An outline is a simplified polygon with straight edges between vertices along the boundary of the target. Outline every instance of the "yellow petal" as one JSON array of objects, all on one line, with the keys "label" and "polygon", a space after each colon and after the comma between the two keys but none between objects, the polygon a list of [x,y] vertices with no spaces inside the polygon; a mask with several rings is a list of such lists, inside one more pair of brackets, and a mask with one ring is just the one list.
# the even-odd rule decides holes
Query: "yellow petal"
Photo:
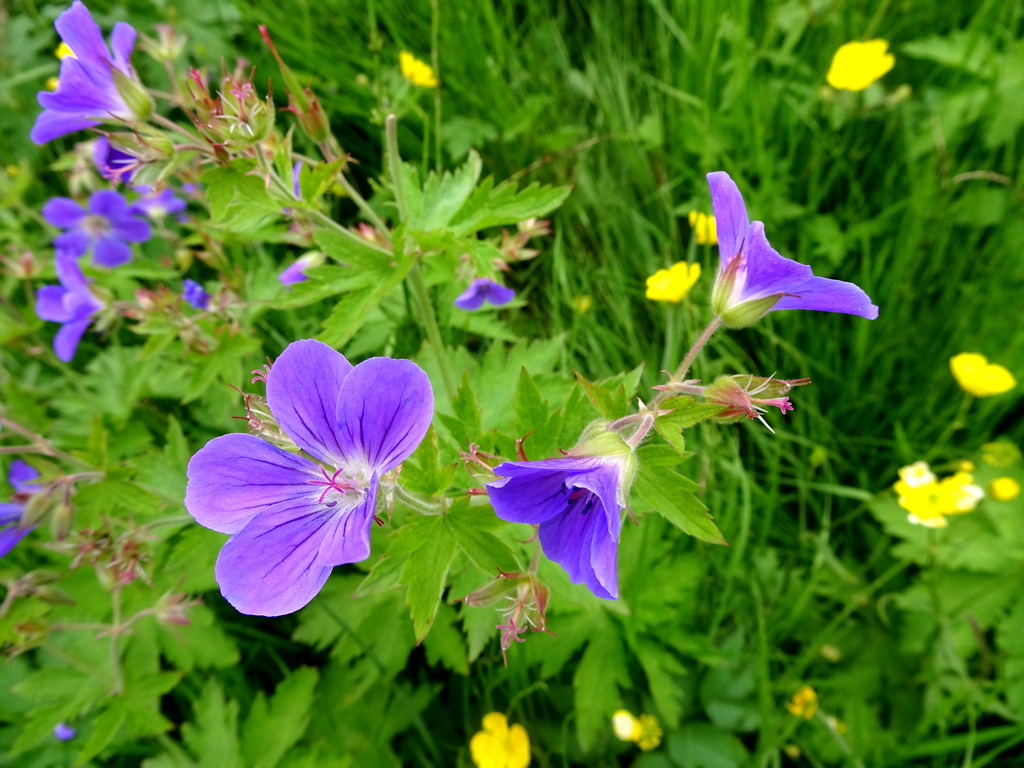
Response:
[{"label": "yellow petal", "polygon": [[836,51],[826,77],[828,84],[835,88],[856,91],[864,90],[893,68],[895,61],[894,56],[887,52],[888,44],[886,40],[876,39],[865,42],[852,42],[844,44]]},{"label": "yellow petal", "polygon": [[990,492],[992,497],[999,501],[1009,501],[1017,497],[1021,490],[1021,486],[1015,479],[1008,477],[1000,477],[992,482],[990,486]]},{"label": "yellow petal", "polygon": [[401,72],[404,77],[415,85],[428,88],[435,88],[439,86],[439,81],[431,67],[408,52],[401,51],[399,58]]},{"label": "yellow petal", "polygon": [[509,728],[507,747],[507,768],[527,768],[530,763],[530,753],[529,738],[527,732],[523,726],[518,724],[514,724]]},{"label": "yellow petal", "polygon": [[485,732],[477,732],[470,741],[470,750],[472,759],[477,768],[505,768],[505,751],[500,743],[493,735]]},{"label": "yellow petal", "polygon": [[687,295],[700,276],[701,268],[699,263],[689,264],[685,262],[679,262],[668,269],[660,270],[646,280],[646,297],[652,300],[678,303]]},{"label": "yellow petal", "polygon": [[1017,382],[1013,375],[1003,366],[989,362],[983,355],[972,353],[961,353],[950,359],[950,368],[959,385],[967,392],[977,397],[985,397],[1004,393],[1015,387]]}]

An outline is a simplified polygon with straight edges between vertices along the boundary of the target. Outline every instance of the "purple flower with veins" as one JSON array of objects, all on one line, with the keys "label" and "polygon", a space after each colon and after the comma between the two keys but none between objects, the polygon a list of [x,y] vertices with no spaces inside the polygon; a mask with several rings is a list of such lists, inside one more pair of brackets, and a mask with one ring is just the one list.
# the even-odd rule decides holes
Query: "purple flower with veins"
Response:
[{"label": "purple flower with veins", "polygon": [[16,459],[11,462],[8,474],[8,481],[14,489],[14,496],[10,502],[0,503],[0,557],[5,556],[33,527],[23,528],[19,525],[30,497],[39,491],[38,484],[34,482],[39,475],[38,471],[21,459]]},{"label": "purple flower with veins", "polygon": [[178,214],[178,220],[182,221],[185,217],[181,214],[187,207],[186,201],[175,196],[175,191],[168,186],[158,192],[150,185],[140,185],[135,187],[136,191],[143,195],[130,208],[132,213],[145,215],[154,220],[160,220],[171,214]]},{"label": "purple flower with veins", "polygon": [[538,461],[504,462],[493,469],[501,479],[486,485],[496,516],[506,521],[538,525],[538,535],[545,556],[563,567],[573,583],[585,583],[596,596],[608,599],[618,598],[617,571],[617,551],[621,528],[621,509],[627,505],[625,497],[635,466],[631,451],[627,457],[620,455],[588,456],[569,456]]},{"label": "purple flower with veins", "polygon": [[43,144],[66,134],[96,126],[102,122],[121,122],[145,116],[151,105],[129,62],[136,35],[135,30],[127,23],[119,22],[113,27],[108,48],[101,31],[84,4],[76,1],[57,18],[54,25],[63,42],[67,44],[73,54],[62,57],[56,92],[39,92],[37,99],[44,110],[38,117],[29,135],[35,144]]},{"label": "purple flower with veins", "polygon": [[52,198],[43,206],[42,215],[49,224],[67,230],[53,240],[56,248],[77,257],[83,255],[92,249],[94,264],[107,267],[115,267],[128,262],[132,257],[131,242],[146,242],[151,236],[150,224],[135,213],[122,195],[112,190],[98,190],[90,197],[87,210],[71,198],[63,197]]},{"label": "purple flower with veins", "polygon": [[454,304],[461,309],[470,311],[479,310],[485,301],[495,306],[502,306],[512,301],[515,296],[515,291],[487,278],[476,278],[470,284],[467,289],[454,300]]},{"label": "purple flower with veins", "polygon": [[267,404],[285,435],[314,460],[282,449],[250,434],[230,434],[211,440],[189,462],[185,506],[201,526],[232,535],[218,557],[215,575],[223,595],[240,613],[273,616],[294,612],[308,603],[322,587],[334,566],[361,561],[370,555],[370,529],[374,522],[379,478],[412,454],[426,433],[433,415],[433,395],[428,376],[411,361],[383,357],[371,358],[353,367],[341,354],[317,340],[301,340],[288,345],[267,374]]},{"label": "purple flower with veins", "polygon": [[93,159],[101,176],[108,181],[128,183],[139,163],[136,157],[125,152],[110,143],[109,139],[105,136],[100,136],[93,145]]},{"label": "purple flower with veins", "polygon": [[182,297],[189,305],[198,310],[206,310],[210,302],[210,296],[205,290],[201,284],[191,279],[186,278],[183,282],[183,288]]},{"label": "purple flower with veins", "polygon": [[74,256],[70,254],[58,252],[56,259],[56,270],[60,286],[50,285],[39,287],[36,297],[36,313],[41,319],[64,324],[54,338],[54,350],[60,360],[67,362],[73,358],[80,340],[95,314],[104,308],[104,304],[92,294],[88,287],[89,280],[85,278]]},{"label": "purple flower with veins", "polygon": [[727,327],[738,328],[750,325],[772,310],[802,309],[853,314],[873,320],[878,316],[878,309],[863,290],[852,283],[815,276],[810,267],[782,256],[770,246],[765,236],[763,221],[749,221],[743,199],[736,185],[727,173],[719,171],[707,175],[717,227],[720,261],[712,296],[712,309]]}]

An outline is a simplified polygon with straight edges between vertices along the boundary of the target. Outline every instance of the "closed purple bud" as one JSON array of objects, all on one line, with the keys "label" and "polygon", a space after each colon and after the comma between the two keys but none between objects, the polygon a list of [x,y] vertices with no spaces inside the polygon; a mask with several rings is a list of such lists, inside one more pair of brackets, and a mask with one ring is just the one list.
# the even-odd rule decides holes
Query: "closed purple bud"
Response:
[{"label": "closed purple bud", "polygon": [[204,289],[201,284],[193,280],[186,278],[183,282],[183,288],[182,297],[189,305],[198,310],[206,310],[210,302],[210,296]]}]

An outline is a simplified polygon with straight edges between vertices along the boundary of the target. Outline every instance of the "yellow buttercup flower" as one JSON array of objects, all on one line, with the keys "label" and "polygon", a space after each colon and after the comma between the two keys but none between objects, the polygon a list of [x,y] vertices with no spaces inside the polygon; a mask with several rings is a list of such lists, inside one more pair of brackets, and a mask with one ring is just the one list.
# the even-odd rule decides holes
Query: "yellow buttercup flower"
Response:
[{"label": "yellow buttercup flower", "polygon": [[679,262],[668,269],[660,270],[646,279],[646,298],[653,300],[678,303],[686,296],[699,278],[701,271],[700,263],[688,264],[684,262]]},{"label": "yellow buttercup flower", "polygon": [[809,720],[813,718],[818,708],[818,699],[815,690],[809,686],[803,686],[796,692],[791,700],[785,704],[787,710],[794,715]]},{"label": "yellow buttercup flower", "polygon": [[1020,494],[1021,488],[1020,484],[1014,479],[1009,477],[1000,477],[993,481],[990,486],[990,493],[992,497],[999,501],[1009,501],[1015,498]]},{"label": "yellow buttercup flower", "polygon": [[501,713],[493,712],[484,716],[482,723],[483,730],[475,734],[470,741],[470,750],[473,761],[477,768],[526,768],[530,763],[530,750],[528,734],[522,725],[516,724],[509,727],[506,716]]},{"label": "yellow buttercup flower", "polygon": [[55,50],[54,54],[58,59],[62,59],[68,56],[75,58],[75,55],[71,48],[64,42],[61,42],[57,49]]},{"label": "yellow buttercup flower", "polygon": [[833,88],[854,91],[864,90],[892,69],[895,62],[894,56],[888,52],[888,42],[880,38],[865,42],[852,42],[844,44],[836,51],[826,77],[827,81]]},{"label": "yellow buttercup flower", "polygon": [[46,80],[45,86],[47,90],[54,91],[58,88],[59,82],[58,77],[51,77]]},{"label": "yellow buttercup flower", "polygon": [[962,514],[972,511],[984,495],[982,489],[973,483],[973,476],[962,470],[939,482],[925,462],[917,462],[899,470],[900,480],[893,486],[898,495],[898,502],[908,513],[908,520],[912,523],[934,528],[946,527],[947,523],[946,515]]},{"label": "yellow buttercup flower", "polygon": [[716,245],[718,242],[716,220],[714,216],[695,211],[689,211],[689,222],[691,227],[694,231],[696,242],[701,245]]},{"label": "yellow buttercup flower", "polygon": [[648,751],[655,749],[661,742],[663,732],[658,721],[653,715],[643,714],[638,718],[633,716],[628,710],[620,709],[615,712],[612,717],[613,730],[619,739],[636,743],[641,750]]},{"label": "yellow buttercup flower", "polygon": [[570,303],[575,311],[580,315],[584,314],[592,308],[593,302],[591,295],[584,294],[572,298]]},{"label": "yellow buttercup flower", "polygon": [[950,368],[959,385],[967,392],[977,397],[985,397],[1005,393],[1016,386],[1016,380],[1009,370],[1002,366],[988,361],[983,355],[972,353],[961,353],[950,359]]},{"label": "yellow buttercup flower", "polygon": [[415,85],[427,88],[435,88],[439,87],[439,81],[431,67],[408,52],[402,51],[399,56],[401,73],[405,78]]}]

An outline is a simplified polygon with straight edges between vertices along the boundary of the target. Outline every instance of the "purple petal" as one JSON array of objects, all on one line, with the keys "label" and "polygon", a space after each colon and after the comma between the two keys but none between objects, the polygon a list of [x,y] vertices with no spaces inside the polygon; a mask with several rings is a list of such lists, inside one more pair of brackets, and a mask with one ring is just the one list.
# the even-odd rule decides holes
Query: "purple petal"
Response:
[{"label": "purple petal", "polygon": [[91,318],[87,317],[83,319],[70,321],[66,323],[60,328],[55,336],[53,346],[57,357],[64,362],[70,362],[74,356],[81,339],[91,322]]},{"label": "purple petal", "polygon": [[59,722],[53,729],[53,734],[56,739],[60,741],[67,741],[75,737],[77,733],[76,729],[63,722]]},{"label": "purple petal", "polygon": [[706,174],[711,193],[713,210],[716,222],[721,261],[725,263],[738,253],[748,228],[749,220],[743,199],[736,185],[727,173],[720,171]]},{"label": "purple petal", "polygon": [[11,523],[8,524],[0,527],[0,558],[8,554],[19,541],[33,529],[30,528],[26,529],[22,529]]},{"label": "purple petal", "polygon": [[515,290],[499,284],[490,280],[490,284],[487,293],[487,299],[493,306],[504,306],[513,300],[516,294]]},{"label": "purple petal", "polygon": [[300,181],[301,177],[301,172],[303,165],[302,161],[294,163],[292,175],[293,185],[293,190],[296,198],[301,200],[302,197]]},{"label": "purple petal", "polygon": [[40,93],[36,100],[46,109],[99,120],[109,119],[109,114],[125,114],[127,109],[123,99],[118,92],[111,76],[106,62],[94,65],[73,57],[66,57],[62,60],[56,91]]},{"label": "purple petal", "polygon": [[245,434],[229,434],[211,440],[193,456],[188,465],[185,505],[190,514],[203,526],[222,533],[238,534],[255,516],[263,512],[288,513],[295,517],[313,508],[322,488],[311,481],[322,480],[317,466],[306,459],[278,448],[254,436]]},{"label": "purple petal", "polygon": [[150,239],[151,235],[151,228],[149,223],[143,219],[133,215],[128,215],[112,220],[112,233],[117,237],[122,240],[130,242],[144,242]]},{"label": "purple petal", "polygon": [[81,60],[98,63],[110,59],[110,54],[104,41],[101,30],[84,4],[80,0],[76,0],[69,9],[60,14],[53,24],[61,38],[71,49],[75,57]]},{"label": "purple petal", "polygon": [[224,597],[240,612],[251,615],[276,616],[293,612],[304,606],[316,595],[327,579],[332,569],[317,562],[317,556],[329,529],[330,518],[316,510],[297,518],[293,509],[282,511],[269,511],[261,513],[226,543],[217,560],[215,575]]},{"label": "purple petal", "polygon": [[458,296],[453,302],[456,307],[468,311],[474,311],[480,309],[484,301],[484,295],[475,279],[463,293]]},{"label": "purple petal", "polygon": [[86,253],[89,249],[92,242],[87,232],[81,229],[73,229],[59,235],[54,239],[53,244],[57,249],[74,257],[80,256]]},{"label": "purple petal", "polygon": [[53,226],[63,229],[68,229],[76,227],[85,215],[85,211],[80,204],[68,197],[56,197],[47,201],[42,208],[41,212],[45,220]]},{"label": "purple petal", "polygon": [[301,258],[281,272],[278,278],[281,283],[285,285],[291,285],[306,280],[307,276],[304,271],[309,265],[305,258]]},{"label": "purple petal", "polygon": [[814,277],[796,288],[787,289],[788,294],[775,304],[771,311],[790,309],[807,309],[857,315],[869,319],[876,319],[878,315],[878,307],[871,303],[870,297],[860,288],[853,283],[820,277]]},{"label": "purple petal", "polygon": [[343,382],[353,368],[343,355],[319,341],[308,339],[294,342],[286,348],[273,364],[267,379],[267,394],[268,404],[282,429],[298,446],[322,461],[336,468],[343,466],[336,411]]},{"label": "purple petal", "polygon": [[14,459],[11,463],[8,473],[8,481],[14,489],[16,493],[37,493],[39,489],[38,483],[32,482],[39,477],[39,472],[33,467],[22,459]]},{"label": "purple petal", "polygon": [[94,264],[106,267],[113,268],[131,261],[132,257],[131,247],[112,234],[108,234],[99,238],[95,244],[93,256]]},{"label": "purple petal", "polygon": [[743,250],[744,258],[743,267],[745,274],[744,286],[735,299],[739,301],[790,292],[791,287],[802,284],[813,276],[811,267],[782,256],[770,246],[765,236],[763,222],[755,221],[750,224]]},{"label": "purple petal", "polygon": [[323,566],[333,566],[365,560],[370,555],[370,534],[377,500],[378,484],[377,474],[373,474],[363,500],[358,506],[345,513],[336,513],[328,525],[328,529],[317,556],[317,562]]},{"label": "purple petal", "polygon": [[[76,113],[66,113],[47,109],[39,114],[30,133],[30,140],[37,145],[42,145],[67,134],[97,126],[100,122],[83,117]],[[43,93],[39,96],[45,96],[49,94]]]},{"label": "purple petal", "polygon": [[89,209],[91,213],[110,219],[119,219],[128,215],[129,211],[129,206],[125,198],[119,193],[113,190],[104,189],[94,192],[91,196],[89,202]]},{"label": "purple petal", "polygon": [[532,462],[505,462],[497,466],[494,471],[501,479],[486,486],[497,517],[507,521],[532,524],[539,524],[568,509],[567,479],[576,472],[593,469],[599,460],[566,457]]},{"label": "purple petal", "polygon": [[416,364],[408,360],[377,357],[365,361],[356,366],[342,383],[340,396],[337,402],[337,422],[340,427],[339,441],[346,466],[367,465],[380,475],[391,470],[411,454],[423,439],[433,417],[433,395],[429,378]]},{"label": "purple petal", "polygon": [[114,66],[126,74],[131,72],[130,59],[136,37],[136,30],[126,22],[117,22],[113,27],[110,38]]},{"label": "purple petal", "polygon": [[62,286],[71,291],[82,293],[87,292],[88,281],[83,274],[77,259],[73,254],[66,252],[57,252],[55,259],[55,267],[57,276]]},{"label": "purple petal", "polygon": [[71,314],[64,300],[69,291],[62,286],[47,285],[39,288],[36,294],[36,305],[35,309],[37,316],[46,321],[62,323],[72,320]]},{"label": "purple petal", "polygon": [[594,506],[584,514],[573,511],[544,522],[539,526],[538,533],[545,556],[563,567],[573,583],[585,583],[596,596],[608,599],[618,598],[617,575],[617,551],[618,537],[609,535],[600,517],[599,505],[595,498]]}]

